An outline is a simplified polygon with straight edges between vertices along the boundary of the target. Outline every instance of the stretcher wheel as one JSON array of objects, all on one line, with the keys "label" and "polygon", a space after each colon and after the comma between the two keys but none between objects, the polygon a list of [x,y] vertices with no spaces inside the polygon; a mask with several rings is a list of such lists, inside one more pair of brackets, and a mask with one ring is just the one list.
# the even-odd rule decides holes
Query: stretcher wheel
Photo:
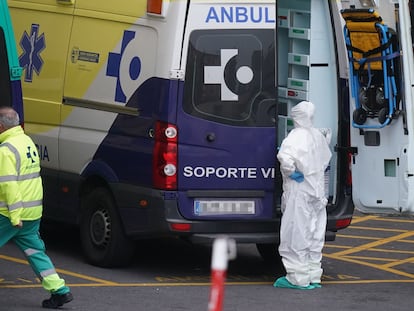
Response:
[{"label": "stretcher wheel", "polygon": [[355,123],[359,125],[363,125],[366,121],[367,117],[367,113],[364,109],[360,108],[356,109],[355,109],[353,113],[353,119]]},{"label": "stretcher wheel", "polygon": [[[379,111],[378,115],[378,119],[379,123],[383,124],[387,119],[389,114],[389,109],[387,108],[383,108]],[[391,123],[391,118],[390,121],[389,123]]]},{"label": "stretcher wheel", "polygon": [[384,107],[386,105],[387,101],[384,96],[384,91],[382,87],[378,87],[376,90],[376,103],[380,106]]}]

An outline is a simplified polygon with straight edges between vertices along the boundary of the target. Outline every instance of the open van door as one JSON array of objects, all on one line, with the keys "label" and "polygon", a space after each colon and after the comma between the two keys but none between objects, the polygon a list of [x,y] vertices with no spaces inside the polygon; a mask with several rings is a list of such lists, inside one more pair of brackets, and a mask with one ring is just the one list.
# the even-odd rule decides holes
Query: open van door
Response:
[{"label": "open van door", "polygon": [[8,6],[6,0],[1,0],[0,3],[0,72],[1,76],[0,81],[0,91],[1,105],[11,106],[19,113],[20,119],[23,122],[23,110],[21,84],[20,80],[22,72],[17,56],[16,43]]},{"label": "open van door", "polygon": [[351,194],[353,188],[350,167],[351,154],[349,130],[350,126],[349,117],[348,87],[346,66],[343,66],[342,60],[345,55],[345,49],[340,18],[337,13],[339,9],[337,1],[312,0],[308,1],[290,0],[278,0],[277,5],[277,62],[278,84],[278,145],[294,125],[290,117],[291,108],[302,100],[311,101],[315,106],[314,126],[331,137],[330,145],[332,153],[330,165],[325,173],[325,190],[328,201],[327,210],[328,218],[326,239],[333,240],[337,231],[347,227],[351,222],[354,209]]},{"label": "open van door", "polygon": [[341,13],[344,24],[344,39],[347,45],[348,61],[350,76],[350,116],[352,120],[351,141],[354,152],[352,159],[353,189],[353,198],[356,208],[365,213],[398,214],[414,214],[414,149],[412,136],[414,132],[412,112],[414,72],[411,25],[414,12],[409,0],[395,1],[343,1]]}]

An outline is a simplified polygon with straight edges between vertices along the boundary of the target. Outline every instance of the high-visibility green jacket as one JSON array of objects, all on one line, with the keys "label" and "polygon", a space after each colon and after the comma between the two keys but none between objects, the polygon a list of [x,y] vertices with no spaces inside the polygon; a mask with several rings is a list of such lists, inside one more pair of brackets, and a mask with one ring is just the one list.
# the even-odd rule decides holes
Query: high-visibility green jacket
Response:
[{"label": "high-visibility green jacket", "polygon": [[37,149],[31,138],[25,134],[20,125],[7,130],[0,134],[0,214],[9,218],[13,226],[18,224],[22,220],[35,220],[41,218],[42,214],[42,206],[43,192],[42,183],[40,175],[40,161]]}]

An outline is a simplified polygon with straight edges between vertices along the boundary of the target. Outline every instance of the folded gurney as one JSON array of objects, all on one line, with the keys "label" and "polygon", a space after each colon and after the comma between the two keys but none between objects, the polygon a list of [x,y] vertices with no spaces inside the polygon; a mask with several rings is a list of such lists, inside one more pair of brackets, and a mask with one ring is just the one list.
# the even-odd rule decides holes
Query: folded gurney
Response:
[{"label": "folded gurney", "polygon": [[[396,82],[396,70],[398,70],[399,52],[397,46],[397,40],[393,30],[383,23],[380,15],[373,9],[344,9],[341,13],[345,21],[344,33],[348,54],[350,73],[351,94],[355,101],[355,109],[353,113],[353,126],[359,128],[381,128],[389,124],[397,111],[398,99],[398,88]],[[378,122],[366,124],[367,118],[377,118]]]}]

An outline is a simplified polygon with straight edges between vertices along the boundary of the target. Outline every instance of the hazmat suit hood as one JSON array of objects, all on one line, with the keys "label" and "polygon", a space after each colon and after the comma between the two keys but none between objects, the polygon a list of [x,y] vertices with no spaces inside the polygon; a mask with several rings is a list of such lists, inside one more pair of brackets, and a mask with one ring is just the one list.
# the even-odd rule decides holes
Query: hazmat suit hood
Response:
[{"label": "hazmat suit hood", "polygon": [[329,139],[322,134],[320,130],[313,127],[313,119],[315,111],[315,105],[308,101],[302,101],[291,109],[291,116],[294,122],[295,127],[284,140],[277,155],[281,165],[280,168],[284,176],[288,176],[295,171],[300,171],[306,176],[314,174],[323,175],[324,171],[328,165],[331,157],[331,153],[329,149]]},{"label": "hazmat suit hood", "polygon": [[310,102],[306,101],[302,101],[292,108],[291,112],[291,116],[293,120],[295,128],[303,127],[304,128],[309,128],[313,126],[313,118],[315,110],[315,106]]}]

